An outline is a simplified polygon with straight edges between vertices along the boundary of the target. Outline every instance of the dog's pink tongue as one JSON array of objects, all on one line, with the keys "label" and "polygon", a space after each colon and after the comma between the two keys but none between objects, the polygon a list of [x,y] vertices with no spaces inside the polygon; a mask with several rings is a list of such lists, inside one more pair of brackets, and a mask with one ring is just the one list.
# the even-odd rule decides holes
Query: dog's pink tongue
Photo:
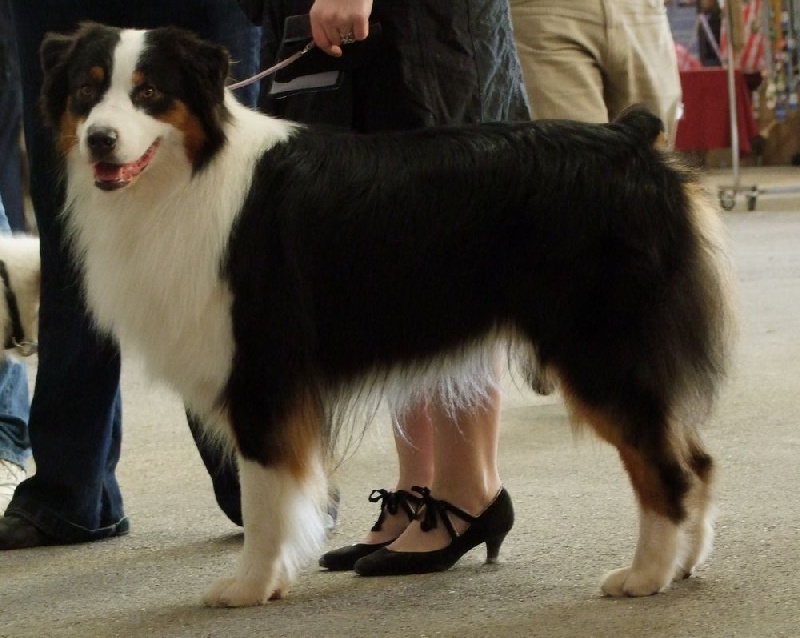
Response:
[{"label": "dog's pink tongue", "polygon": [[109,182],[120,181],[122,178],[122,172],[124,167],[120,165],[108,163],[97,163],[94,167],[95,179],[99,181]]}]

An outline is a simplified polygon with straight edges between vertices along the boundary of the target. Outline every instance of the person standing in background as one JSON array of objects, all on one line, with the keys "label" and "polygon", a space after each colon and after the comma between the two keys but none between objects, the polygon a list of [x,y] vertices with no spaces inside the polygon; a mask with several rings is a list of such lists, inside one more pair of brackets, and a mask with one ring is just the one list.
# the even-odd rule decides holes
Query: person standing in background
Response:
[{"label": "person standing in background", "polygon": [[15,34],[12,22],[10,0],[0,0],[0,196],[3,200],[6,218],[12,232],[24,232],[27,228],[24,212],[24,203],[21,140],[22,110],[22,95]]},{"label": "person standing in background", "polygon": [[[235,61],[231,73],[241,79],[254,73],[258,66],[259,32],[246,18],[234,0],[141,0],[135,3],[121,0],[10,0],[22,75],[24,129],[30,164],[31,195],[40,234],[42,275],[39,339],[39,362],[29,424],[29,433],[37,473],[19,484],[0,524],[0,550],[91,541],[127,534],[129,526],[115,472],[120,453],[122,426],[120,390],[120,356],[116,344],[95,332],[83,302],[78,276],[67,249],[60,214],[64,198],[51,131],[44,128],[38,107],[42,75],[38,50],[46,32],[73,32],[81,21],[92,21],[124,27],[145,28],[170,25],[185,28],[227,47]],[[241,519],[235,468],[223,465],[218,451],[197,442],[215,485],[232,491],[216,495],[219,503],[232,520]],[[258,87],[248,87],[236,94],[246,104],[255,104]]]},{"label": "person standing in background", "polygon": [[569,119],[599,123],[611,121],[626,107],[635,103],[644,104],[662,119],[669,147],[674,145],[681,100],[680,78],[674,44],[663,0],[509,0],[515,37],[534,119]]},{"label": "person standing in background", "polygon": [[[21,134],[22,100],[15,36],[11,16],[10,0],[0,0],[0,232],[20,232],[25,230],[24,204],[20,139]],[[18,484],[25,478],[25,466],[30,454],[28,431],[29,404],[27,372],[24,364],[12,358],[4,352],[0,356],[0,517],[10,501]]]},{"label": "person standing in background", "polygon": [[[28,438],[28,421],[30,409],[29,404],[27,371],[24,364],[10,356],[6,351],[0,354],[0,516],[2,516],[18,485],[25,477],[25,466],[30,455],[30,444]],[[11,229],[5,214],[3,201],[0,195],[0,233],[10,233]]]},{"label": "person standing in background", "polygon": [[[270,80],[263,85],[258,106],[265,112],[299,122],[324,124],[364,133],[503,120],[529,120],[528,107],[514,44],[507,3],[501,0],[421,0],[417,2],[354,0],[282,0],[274,2],[239,0],[254,20],[263,26],[263,67],[276,63],[288,16],[307,14],[316,47],[341,58],[343,71],[338,88],[274,96]],[[329,552],[320,558],[320,565],[332,570],[354,569],[364,577],[447,569],[471,548],[462,541],[469,527],[483,528],[491,517],[491,527],[508,531],[513,521],[512,501],[502,486],[497,464],[500,400],[499,382],[488,378],[484,401],[479,406],[449,410],[437,401],[421,401],[403,413],[393,415],[399,475],[392,489],[375,490],[369,500],[380,505],[379,521],[361,542]],[[321,51],[312,51],[323,66],[329,61]],[[343,43],[351,39],[356,41],[348,51]],[[427,512],[425,523],[417,515]],[[495,555],[500,543],[488,551]]]}]

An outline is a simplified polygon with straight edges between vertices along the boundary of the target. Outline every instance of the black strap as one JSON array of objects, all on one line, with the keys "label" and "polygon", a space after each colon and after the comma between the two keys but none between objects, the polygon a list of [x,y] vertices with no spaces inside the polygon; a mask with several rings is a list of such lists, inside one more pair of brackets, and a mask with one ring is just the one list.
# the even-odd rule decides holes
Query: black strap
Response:
[{"label": "black strap", "polygon": [[25,339],[16,296],[10,284],[10,278],[4,261],[0,260],[0,277],[3,281],[4,287],[6,305],[11,323],[11,334],[6,334],[5,345],[5,349],[13,348],[19,344],[24,343]]},{"label": "black strap", "polygon": [[433,498],[430,493],[430,489],[426,487],[413,486],[411,490],[421,495],[422,506],[418,511],[418,518],[421,518],[420,529],[424,532],[430,531],[438,526],[438,520],[441,520],[451,539],[455,540],[458,536],[448,515],[451,514],[470,524],[474,523],[478,519],[468,513],[446,501]]},{"label": "black strap", "polygon": [[401,509],[405,512],[410,521],[414,520],[417,508],[421,502],[420,499],[409,492],[404,490],[390,491],[383,489],[375,489],[371,493],[368,499],[371,502],[381,502],[381,508],[379,516],[371,531],[380,531],[387,513],[394,516]]}]

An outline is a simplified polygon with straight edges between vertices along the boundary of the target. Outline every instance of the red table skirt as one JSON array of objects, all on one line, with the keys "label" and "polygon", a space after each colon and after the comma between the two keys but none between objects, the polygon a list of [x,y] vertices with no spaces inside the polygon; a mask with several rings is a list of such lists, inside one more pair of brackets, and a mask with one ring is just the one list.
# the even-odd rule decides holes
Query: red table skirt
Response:
[{"label": "red table skirt", "polygon": [[[684,109],[683,116],[678,123],[675,148],[686,151],[719,148],[727,148],[732,146],[730,125],[727,69],[719,68],[705,68],[680,72]],[[735,75],[737,119],[740,152],[745,155],[751,151],[751,142],[758,134],[758,128],[753,116],[750,95],[741,72],[736,70]]]}]

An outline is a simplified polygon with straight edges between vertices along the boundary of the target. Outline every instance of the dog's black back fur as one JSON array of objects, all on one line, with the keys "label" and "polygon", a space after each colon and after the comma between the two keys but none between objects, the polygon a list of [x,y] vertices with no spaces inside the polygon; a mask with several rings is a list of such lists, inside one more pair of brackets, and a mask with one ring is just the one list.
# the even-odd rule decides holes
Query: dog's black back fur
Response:
[{"label": "dog's black back fur", "polygon": [[234,291],[235,364],[227,395],[242,447],[259,458],[269,446],[263,423],[279,424],[301,393],[328,391],[371,371],[425,363],[432,356],[474,344],[494,328],[509,328],[532,344],[542,365],[553,368],[583,404],[616,414],[628,438],[660,436],[669,411],[692,384],[711,392],[724,361],[719,330],[723,292],[707,291],[710,274],[686,190],[693,178],[653,146],[661,123],[646,111],[634,110],[609,126],[542,122],[364,136],[324,133],[309,128],[269,151],[256,167],[253,186],[233,234],[226,271]]}]

